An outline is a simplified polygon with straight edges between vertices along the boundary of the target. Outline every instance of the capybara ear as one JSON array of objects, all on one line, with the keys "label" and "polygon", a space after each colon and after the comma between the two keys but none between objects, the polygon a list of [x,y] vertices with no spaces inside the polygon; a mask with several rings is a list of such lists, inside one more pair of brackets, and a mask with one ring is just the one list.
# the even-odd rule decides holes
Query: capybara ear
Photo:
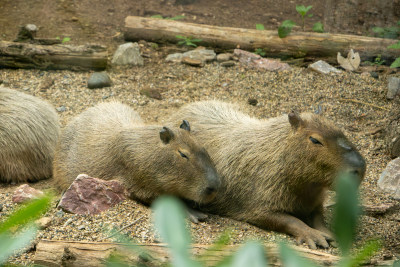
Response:
[{"label": "capybara ear", "polygon": [[183,120],[182,125],[181,123],[180,128],[190,132],[190,125],[188,121],[187,120]]},{"label": "capybara ear", "polygon": [[293,111],[288,114],[288,118],[291,125],[294,129],[298,129],[298,128],[303,122],[303,121],[298,114]]},{"label": "capybara ear", "polygon": [[174,137],[174,133],[167,127],[163,127],[163,128],[160,132],[160,138],[164,144],[168,144]]}]

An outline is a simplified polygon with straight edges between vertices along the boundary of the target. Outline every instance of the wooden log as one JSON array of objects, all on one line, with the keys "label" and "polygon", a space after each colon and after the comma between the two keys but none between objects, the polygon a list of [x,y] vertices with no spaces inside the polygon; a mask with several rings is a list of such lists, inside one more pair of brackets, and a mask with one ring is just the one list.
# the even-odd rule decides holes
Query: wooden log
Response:
[{"label": "wooden log", "polygon": [[362,60],[372,60],[380,53],[385,60],[390,60],[400,56],[400,49],[389,49],[386,47],[397,42],[396,40],[358,36],[337,34],[306,32],[298,32],[292,33],[284,38],[279,38],[277,31],[261,30],[204,25],[154,18],[149,18],[134,16],[128,16],[125,20],[125,24],[124,35],[126,40],[131,41],[144,40],[156,42],[165,42],[178,43],[177,35],[202,39],[201,45],[225,49],[231,49],[239,47],[245,50],[253,51],[257,48],[261,48],[265,50],[267,56],[272,57],[329,57],[336,62],[336,57],[338,52],[346,56],[351,48],[360,53]]},{"label": "wooden log", "polygon": [[[77,266],[81,267],[88,266],[103,266],[107,258],[113,253],[118,255],[122,255],[121,260],[126,263],[134,264],[140,263],[146,266],[158,266],[165,265],[170,259],[167,246],[164,244],[153,244],[139,245],[127,244],[105,243],[87,242],[61,241],[41,240],[36,247],[36,253],[34,257],[34,263],[43,266]],[[230,245],[218,250],[209,250],[211,245],[204,245],[196,244],[192,246],[192,253],[207,266],[213,266],[225,257],[235,252],[241,246],[235,245]],[[317,263],[325,265],[332,265],[340,259],[336,256],[323,252],[300,247],[294,247],[297,252]],[[280,265],[278,258],[278,247],[274,244],[265,244],[265,247],[269,263],[273,265]]]},{"label": "wooden log", "polygon": [[26,43],[14,42],[0,41],[0,68],[27,68],[50,69],[86,70],[102,70],[106,68],[107,64],[107,51],[105,47],[97,45],[82,45],[78,46],[66,45],[52,45],[50,46]]}]

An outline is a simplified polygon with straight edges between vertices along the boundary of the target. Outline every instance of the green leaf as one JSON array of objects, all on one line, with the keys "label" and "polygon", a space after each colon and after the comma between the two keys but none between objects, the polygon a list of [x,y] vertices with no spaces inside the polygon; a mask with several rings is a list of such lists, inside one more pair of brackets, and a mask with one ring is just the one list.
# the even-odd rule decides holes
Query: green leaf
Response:
[{"label": "green leaf", "polygon": [[383,34],[385,31],[383,28],[379,27],[374,27],[373,26],[372,31],[379,34]]},{"label": "green leaf", "polygon": [[238,250],[233,257],[233,261],[231,265],[229,266],[234,267],[240,267],[244,266],[249,267],[263,267],[267,266],[267,262],[266,257],[263,246],[259,243],[254,241],[247,243]]},{"label": "green leaf", "polygon": [[380,242],[376,240],[372,240],[363,245],[362,247],[355,256],[350,259],[350,266],[361,266],[365,261],[369,259],[377,252],[378,252],[381,247],[381,243]]},{"label": "green leaf", "polygon": [[[230,238],[232,231],[231,229],[225,229],[224,231],[212,245],[202,254],[197,258],[201,261],[206,261],[209,257],[213,258],[215,253],[215,251],[223,251],[225,247],[229,244]],[[220,267],[224,266],[230,261],[232,256],[231,255],[222,259],[215,267],[219,266]]]},{"label": "green leaf", "polygon": [[185,18],[185,16],[181,15],[177,15],[179,16],[170,17],[172,18],[166,18],[170,20],[176,20],[174,21],[179,20]]},{"label": "green leaf", "polygon": [[295,251],[286,245],[285,243],[281,242],[279,247],[280,255],[281,261],[282,259],[283,266],[298,267],[317,267],[317,266],[307,259],[302,257]]},{"label": "green leaf", "polygon": [[65,43],[70,41],[72,39],[69,37],[64,37],[62,41],[62,43]]},{"label": "green leaf", "polygon": [[170,249],[173,261],[173,266],[177,267],[196,266],[199,264],[190,259],[188,252],[190,241],[190,237],[185,225],[185,213],[183,205],[177,199],[170,196],[165,196],[158,198],[153,204],[155,223],[155,227],[158,231],[162,239],[169,244]]},{"label": "green leaf", "polygon": [[4,232],[0,234],[0,265],[4,263],[8,258],[9,257],[14,254],[16,250],[26,247],[31,241],[35,238],[37,229],[35,225],[31,224],[30,226],[25,229],[24,230],[24,231],[15,236],[7,232]]},{"label": "green leaf", "polygon": [[320,22],[318,22],[314,24],[312,30],[315,32],[323,33],[324,31],[324,27],[322,23]]},{"label": "green leaf", "polygon": [[179,39],[183,39],[186,40],[187,38],[185,36],[179,35],[174,36]]},{"label": "green leaf", "polygon": [[151,18],[156,18],[163,19],[163,16],[159,14],[151,16]]},{"label": "green leaf", "polygon": [[13,227],[22,226],[39,218],[44,211],[49,207],[51,200],[51,195],[46,195],[42,197],[38,199],[36,199],[25,205],[21,207],[10,215],[4,222],[0,223],[0,234],[1,234]]},{"label": "green leaf", "polygon": [[344,174],[340,174],[337,180],[336,189],[336,206],[333,215],[333,229],[340,249],[342,253],[346,256],[349,254],[354,238],[358,220],[360,213],[359,201],[358,194],[358,186],[357,177],[350,175]]},{"label": "green leaf", "polygon": [[284,20],[280,26],[279,25],[278,31],[278,35],[280,38],[284,38],[285,37],[290,33],[292,29],[295,24],[293,21],[289,20]]},{"label": "green leaf", "polygon": [[400,49],[400,41],[395,44],[388,46],[388,48],[393,49]]},{"label": "green leaf", "polygon": [[265,30],[265,28],[263,24],[256,24],[256,29],[259,30]]},{"label": "green leaf", "polygon": [[311,6],[306,7],[303,5],[296,5],[296,11],[303,17],[305,16],[308,11],[313,7]]},{"label": "green leaf", "polygon": [[199,39],[195,38],[196,39],[191,39],[191,42],[201,42],[202,40],[203,39]]},{"label": "green leaf", "polygon": [[396,59],[390,66],[390,68],[396,68],[400,67],[400,57],[396,58]]}]

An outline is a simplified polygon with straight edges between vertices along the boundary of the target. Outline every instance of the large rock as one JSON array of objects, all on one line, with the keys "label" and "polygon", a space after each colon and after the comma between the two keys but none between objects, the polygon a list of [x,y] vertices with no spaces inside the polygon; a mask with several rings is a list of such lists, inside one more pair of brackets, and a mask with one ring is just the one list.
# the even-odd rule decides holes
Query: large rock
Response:
[{"label": "large rock", "polygon": [[89,77],[88,82],[88,88],[93,89],[99,88],[108,87],[112,85],[112,82],[110,78],[106,72],[95,72]]},{"label": "large rock", "polygon": [[43,194],[43,192],[39,190],[35,189],[31,187],[27,184],[24,184],[20,186],[14,191],[12,198],[12,201],[16,203],[21,203],[37,198],[41,197]]},{"label": "large rock", "polygon": [[92,178],[85,174],[80,174],[74,181],[61,198],[59,205],[62,209],[68,212],[78,214],[97,214],[110,208],[127,198],[127,193],[124,187],[119,181],[113,180],[107,181],[96,178]]},{"label": "large rock", "polygon": [[379,180],[378,181],[378,187],[385,192],[389,193],[392,197],[396,199],[400,199],[400,158],[397,158],[391,161],[390,161],[385,169],[382,173]]},{"label": "large rock", "polygon": [[126,65],[143,66],[144,62],[143,58],[140,54],[140,49],[138,43],[131,43],[131,42],[119,46],[115,53],[114,54],[111,63],[114,65]]}]

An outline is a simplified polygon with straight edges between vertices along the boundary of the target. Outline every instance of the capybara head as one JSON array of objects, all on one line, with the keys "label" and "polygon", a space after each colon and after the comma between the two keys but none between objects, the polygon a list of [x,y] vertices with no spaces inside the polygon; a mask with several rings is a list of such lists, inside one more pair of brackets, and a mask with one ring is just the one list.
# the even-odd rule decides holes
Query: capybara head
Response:
[{"label": "capybara head", "polygon": [[165,179],[171,180],[164,184],[169,186],[168,191],[175,192],[179,196],[186,199],[195,201],[199,203],[206,203],[213,200],[220,185],[220,180],[214,165],[206,150],[194,140],[190,133],[190,125],[185,119],[179,129],[174,132],[168,127],[163,127],[159,134],[163,145],[167,148],[164,155],[159,155],[161,158],[165,156],[167,168],[166,167]]},{"label": "capybara head", "polygon": [[300,168],[304,178],[309,179],[313,179],[317,182],[327,186],[331,186],[338,174],[343,173],[349,174],[356,179],[359,184],[365,175],[366,167],[365,161],[355,147],[345,136],[342,131],[331,122],[325,118],[319,115],[310,113],[302,113],[301,116],[295,113],[290,113],[288,117],[291,128],[291,132],[289,136],[289,146],[293,153],[300,158],[296,160],[301,163],[294,167],[294,169]]}]

